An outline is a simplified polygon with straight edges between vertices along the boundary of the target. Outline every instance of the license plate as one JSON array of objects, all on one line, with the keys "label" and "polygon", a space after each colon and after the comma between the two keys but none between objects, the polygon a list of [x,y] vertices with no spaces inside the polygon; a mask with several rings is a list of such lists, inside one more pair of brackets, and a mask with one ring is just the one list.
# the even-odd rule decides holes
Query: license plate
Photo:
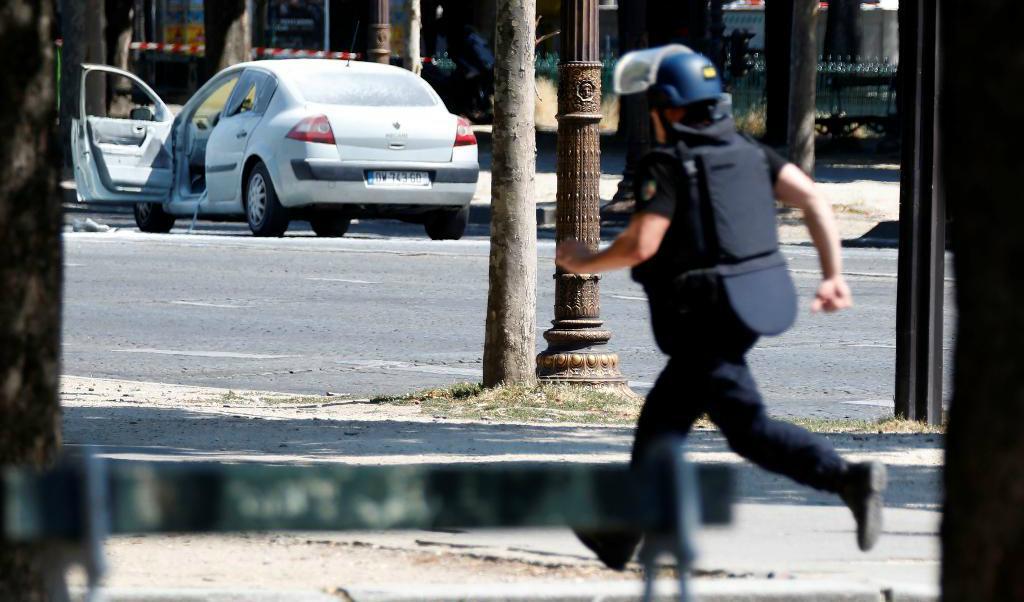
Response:
[{"label": "license plate", "polygon": [[366,175],[367,185],[373,187],[430,187],[430,180],[427,172],[419,171],[368,171]]}]

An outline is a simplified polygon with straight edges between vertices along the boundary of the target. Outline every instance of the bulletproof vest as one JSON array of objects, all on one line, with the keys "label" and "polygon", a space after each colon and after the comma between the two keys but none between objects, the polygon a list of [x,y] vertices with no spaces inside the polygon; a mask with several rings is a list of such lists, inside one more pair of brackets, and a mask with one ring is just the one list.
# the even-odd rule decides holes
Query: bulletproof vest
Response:
[{"label": "bulletproof vest", "polygon": [[[671,155],[681,169],[680,196],[671,225],[655,258],[635,271],[633,276],[646,286],[649,294],[670,295],[681,311],[697,310],[724,300],[729,302],[743,321],[760,334],[776,334],[787,328],[795,316],[795,296],[787,292],[793,289],[778,242],[774,197],[767,157],[760,147],[732,130],[706,144],[690,146],[680,140],[673,149],[657,151]],[[759,307],[744,297],[766,293],[765,303],[781,304],[785,307]],[[742,307],[753,307],[745,316]],[[759,319],[762,314],[771,317],[767,321]],[[742,285],[744,279],[757,285]],[[682,199],[684,190],[688,191],[687,199]]]}]

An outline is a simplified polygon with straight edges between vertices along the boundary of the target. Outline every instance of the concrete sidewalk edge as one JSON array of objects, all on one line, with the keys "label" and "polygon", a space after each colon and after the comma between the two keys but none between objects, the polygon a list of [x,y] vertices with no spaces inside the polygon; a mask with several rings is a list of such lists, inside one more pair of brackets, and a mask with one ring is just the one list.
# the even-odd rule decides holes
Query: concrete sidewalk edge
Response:
[{"label": "concrete sidewalk edge", "polygon": [[[608,582],[533,582],[478,584],[425,584],[340,588],[335,595],[314,591],[290,591],[218,588],[119,588],[101,589],[102,599],[111,602],[333,602],[341,600],[356,602],[429,602],[437,601],[512,602],[631,602],[640,600],[643,585],[638,581],[612,581]],[[915,585],[882,586],[858,582],[814,580],[756,579],[697,579],[690,582],[691,602],[936,602],[940,598],[938,588]],[[665,602],[678,600],[678,584],[672,580],[658,580],[654,601]],[[72,601],[84,600],[84,587],[72,588]]]}]

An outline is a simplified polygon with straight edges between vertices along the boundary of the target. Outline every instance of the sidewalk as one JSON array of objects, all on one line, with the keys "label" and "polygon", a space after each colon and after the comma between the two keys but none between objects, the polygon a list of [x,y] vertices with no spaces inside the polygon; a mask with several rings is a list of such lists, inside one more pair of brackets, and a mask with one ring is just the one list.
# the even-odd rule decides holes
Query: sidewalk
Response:
[{"label": "sidewalk", "polygon": [[[832,205],[838,219],[841,238],[845,240],[858,239],[880,223],[898,219],[899,195],[899,166],[891,164],[874,164],[826,156],[819,159],[815,174],[819,191]],[[535,187],[538,225],[553,227],[555,223],[557,136],[552,132],[538,131],[537,136],[537,161]],[[491,191],[491,139],[488,127],[477,127],[481,171],[471,209],[471,222],[476,223],[489,223]],[[609,135],[602,135],[601,161],[602,173],[599,185],[601,204],[609,202],[616,193],[625,163],[625,149]],[[784,215],[780,219],[780,240],[785,243],[809,243],[809,236],[797,216]],[[871,241],[875,244],[890,245],[893,240],[886,239]]]},{"label": "sidewalk", "polygon": [[[626,600],[636,599],[640,574],[636,564],[623,573],[605,570],[567,529],[548,530],[354,533],[262,533],[220,536],[118,536],[108,542],[110,600]],[[533,461],[564,462],[623,462],[627,457],[632,429],[564,424],[505,424],[450,420],[421,414],[417,406],[391,406],[341,397],[269,398],[221,390],[65,376],[62,382],[65,442],[71,449],[87,444],[106,457],[139,460],[297,463],[343,462],[352,464]],[[701,431],[691,437],[691,460],[730,463],[737,471],[739,501],[731,527],[699,533],[695,583],[696,600],[934,600],[938,577],[938,539],[942,438],[935,435],[827,435],[842,454],[853,459],[878,458],[891,465],[885,533],[877,549],[864,555],[855,546],[851,514],[835,499],[749,466],[729,451],[717,431]]]}]

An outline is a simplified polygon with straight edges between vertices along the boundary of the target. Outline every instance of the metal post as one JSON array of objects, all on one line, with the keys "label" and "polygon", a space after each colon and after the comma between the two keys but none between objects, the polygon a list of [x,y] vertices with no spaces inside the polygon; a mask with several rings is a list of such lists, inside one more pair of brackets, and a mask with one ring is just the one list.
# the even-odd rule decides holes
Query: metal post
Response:
[{"label": "metal post", "polygon": [[368,48],[367,53],[369,61],[378,63],[389,64],[391,51],[390,44],[389,0],[370,0],[370,25],[368,33]]},{"label": "metal post", "polygon": [[767,72],[767,129],[765,142],[772,146],[781,147],[786,145],[789,126],[791,46],[794,4],[792,0],[772,0],[770,6],[766,4],[765,13],[765,53]]},{"label": "metal post", "polygon": [[[614,202],[622,201],[629,202],[634,200],[633,181],[637,162],[650,148],[650,120],[646,98],[642,93],[619,97],[620,109],[619,127],[624,129],[624,136],[627,148],[623,178],[613,199]],[[620,30],[620,56],[630,51],[647,48],[649,43],[647,29],[647,0],[622,0],[619,9],[618,19]]]},{"label": "metal post", "polygon": [[323,46],[323,51],[330,51],[330,8],[331,0],[324,0],[323,23],[323,33],[324,37]]},{"label": "metal post", "polygon": [[900,47],[902,154],[897,305],[895,414],[904,418],[938,424],[942,419],[942,337],[945,234],[945,204],[938,184],[936,123],[938,64],[937,57],[938,5],[930,0],[914,0],[901,3],[899,9]]},{"label": "metal post", "polygon": [[[600,156],[599,123],[601,119],[601,78],[602,64],[599,59],[597,0],[564,0],[562,4],[561,41],[558,94],[557,189],[557,215],[556,240],[576,238],[596,250],[600,240],[599,201]],[[612,333],[601,328],[598,274],[580,275],[565,273],[559,269],[555,272],[556,292],[553,327],[543,334],[549,346],[537,359],[537,372],[540,381],[626,387],[626,382],[619,372],[619,356],[606,348]]]}]

